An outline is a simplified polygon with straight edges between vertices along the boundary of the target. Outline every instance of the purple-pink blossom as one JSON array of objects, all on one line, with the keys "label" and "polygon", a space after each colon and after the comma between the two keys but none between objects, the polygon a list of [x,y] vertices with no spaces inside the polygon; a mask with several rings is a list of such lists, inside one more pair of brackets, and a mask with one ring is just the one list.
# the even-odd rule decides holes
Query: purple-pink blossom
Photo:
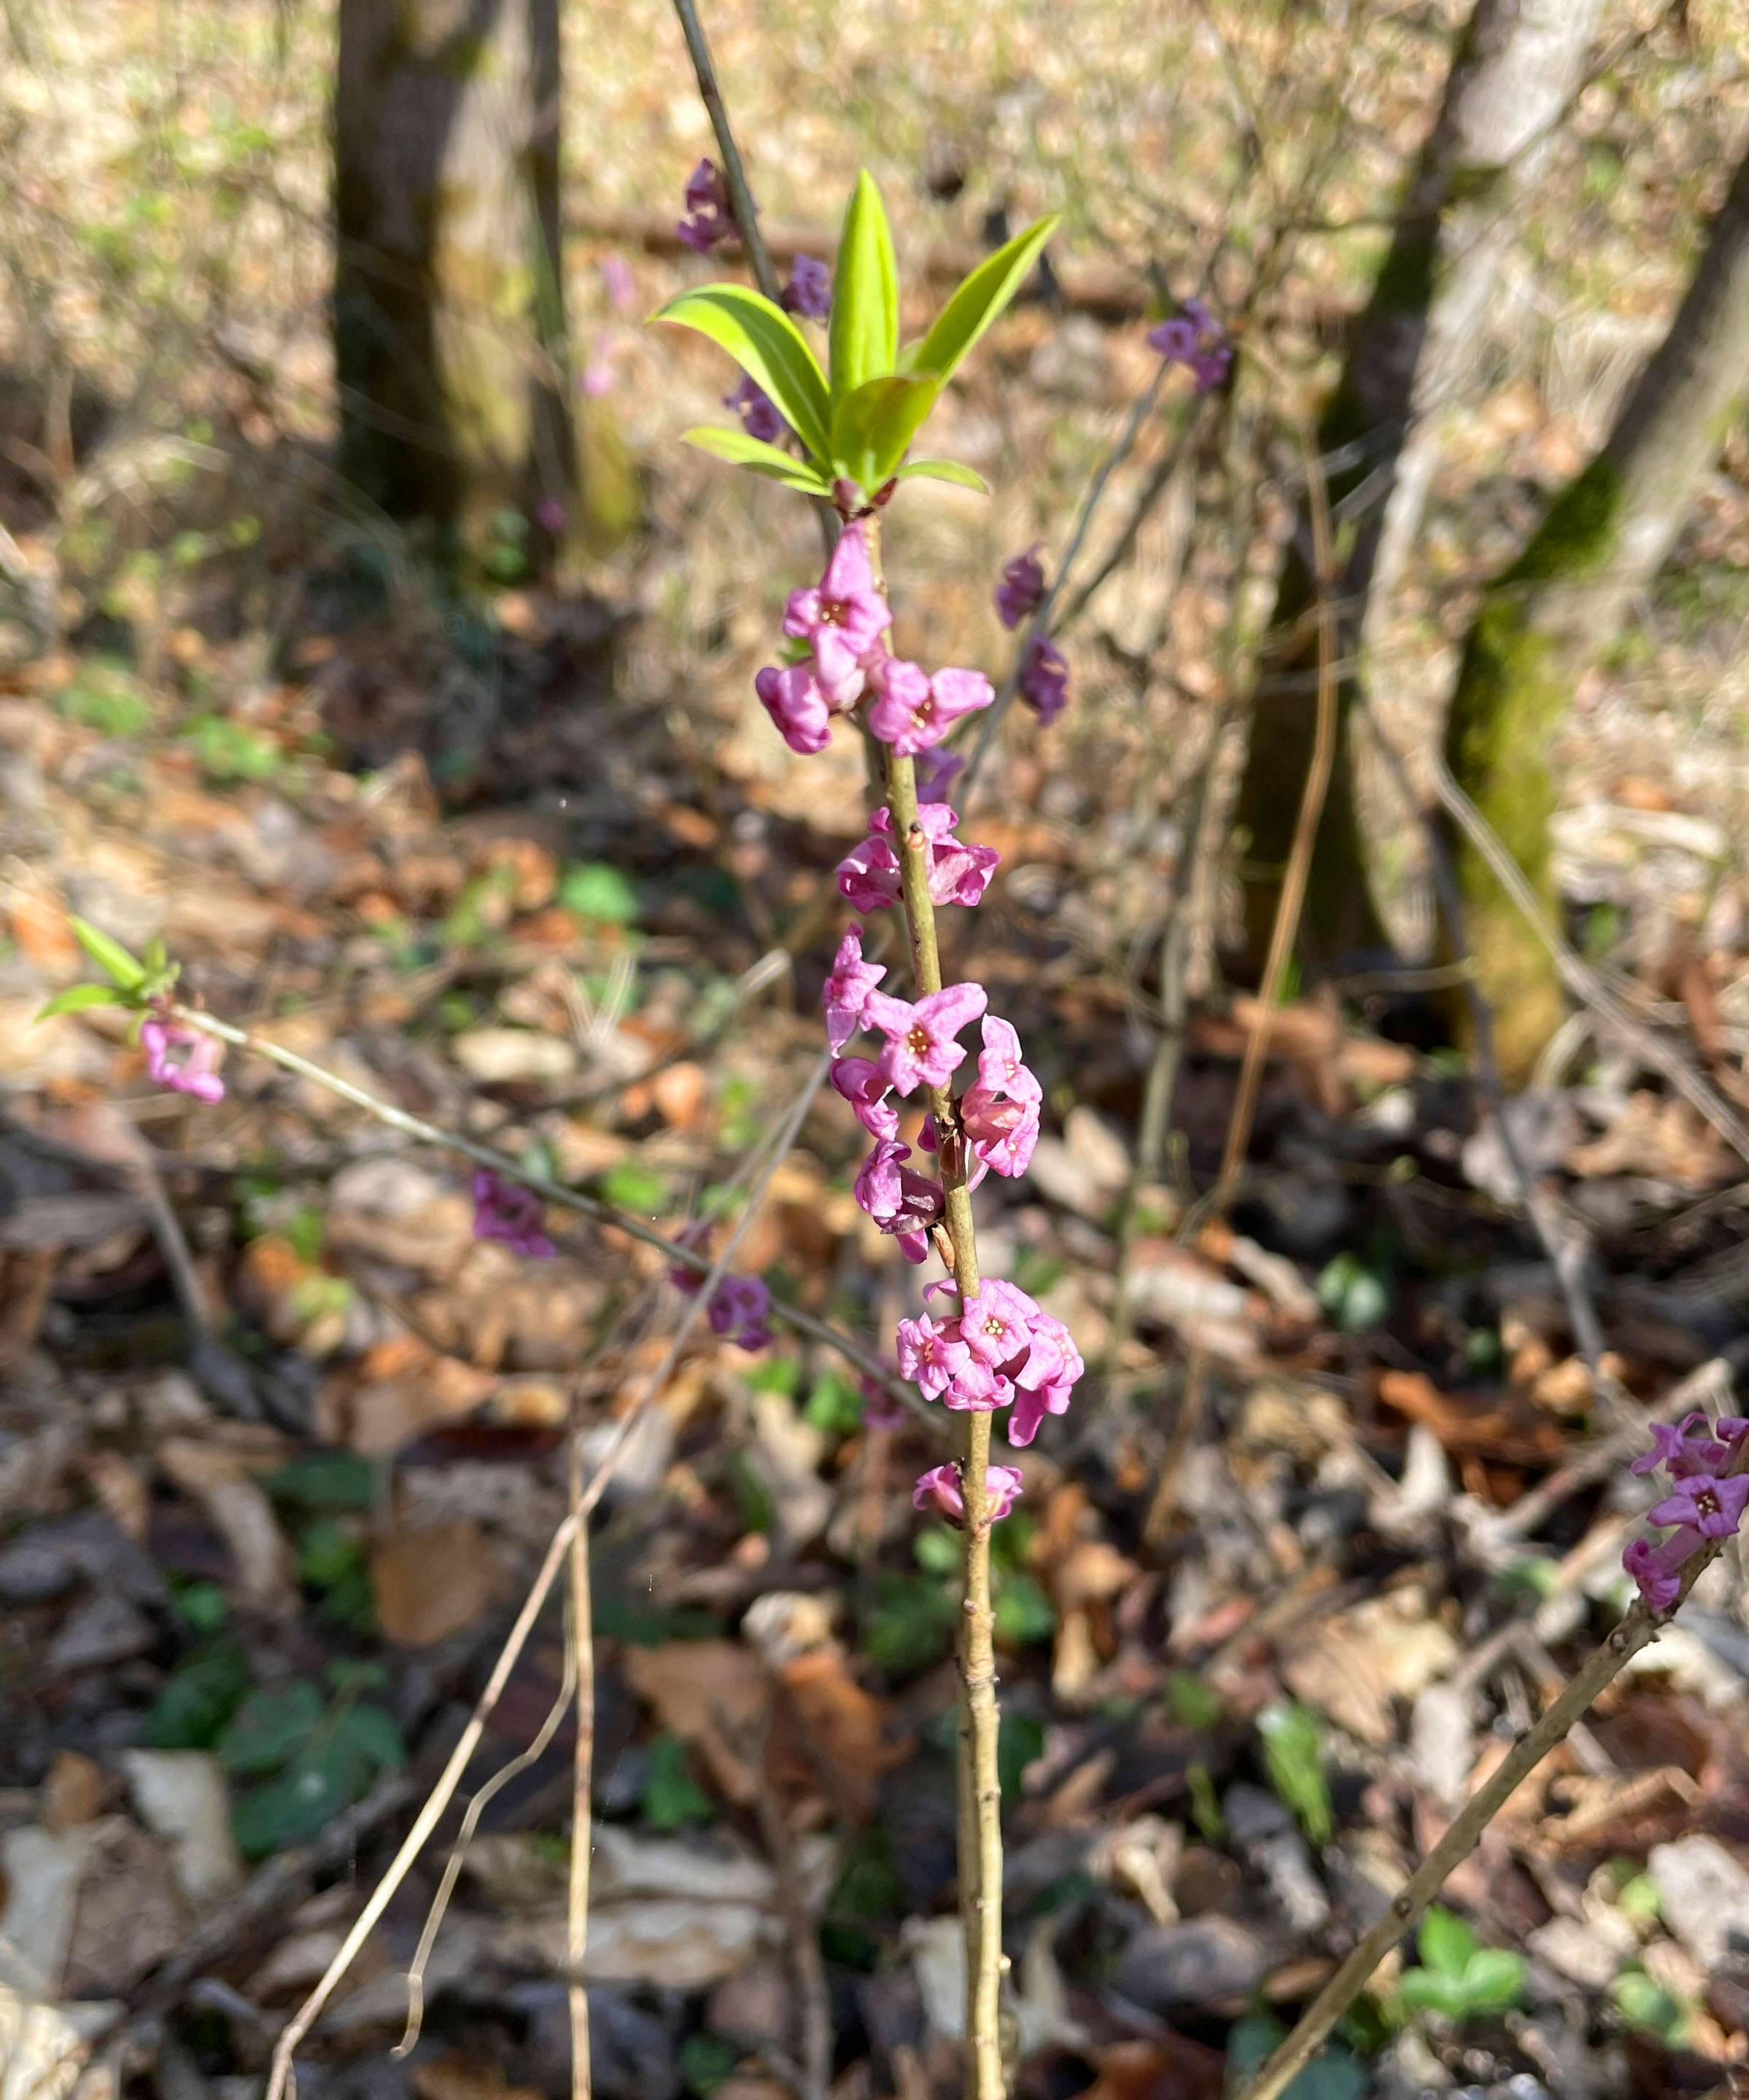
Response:
[{"label": "purple-pink blossom", "polygon": [[1681,1588],[1681,1568],[1703,1544],[1698,1533],[1678,1531],[1658,1546],[1642,1538],[1632,1541],[1623,1554],[1624,1569],[1635,1582],[1648,1608],[1655,1613],[1667,1611],[1677,1603]]},{"label": "purple-pink blossom", "polygon": [[1648,1511],[1648,1521],[1658,1525],[1691,1526],[1706,1539],[1720,1539],[1731,1536],[1738,1529],[1749,1500],[1749,1474],[1724,1477],[1703,1473],[1685,1476],[1676,1482],[1673,1493]]},{"label": "purple-pink blossom", "polygon": [[[704,1219],[694,1219],[673,1235],[676,1246],[702,1254],[707,1249],[711,1237],[711,1225]],[[696,1295],[704,1282],[704,1273],[678,1263],[671,1265],[667,1273],[669,1282],[678,1290],[688,1296]]]},{"label": "purple-pink blossom", "polygon": [[[932,902],[974,907],[981,900],[1001,855],[995,849],[967,845],[953,834],[958,815],[946,803],[920,805],[918,816],[928,858],[927,884]],[[891,814],[883,804],[870,812],[870,835],[839,863],[839,889],[856,910],[866,912],[898,902],[902,893],[901,866],[892,841]]]},{"label": "purple-pink blossom", "polygon": [[897,1108],[889,1100],[890,1082],[876,1061],[859,1057],[835,1057],[829,1069],[829,1079],[835,1090],[851,1105],[863,1127],[876,1138],[891,1140],[897,1135],[898,1118]]},{"label": "purple-pink blossom", "polygon": [[[1648,1426],[1653,1448],[1632,1462],[1629,1469],[1633,1475],[1644,1477],[1663,1466],[1675,1480],[1700,1472],[1716,1472],[1729,1457],[1729,1446],[1713,1435],[1694,1436],[1696,1429],[1711,1430],[1714,1426],[1704,1414],[1695,1410],[1675,1424],[1654,1423]],[[1721,1422],[1717,1427],[1723,1433],[1726,1425]]]},{"label": "purple-pink blossom", "polygon": [[822,1000],[829,1046],[835,1055],[841,1052],[846,1042],[861,1028],[868,997],[886,977],[886,966],[863,960],[861,926],[852,924],[843,936],[823,990]]},{"label": "purple-pink blossom", "polygon": [[989,679],[972,670],[948,668],[927,676],[916,664],[888,655],[873,661],[867,668],[867,681],[873,697],[866,710],[866,721],[874,735],[902,756],[914,756],[937,744],[961,717],[989,705],[995,696]]},{"label": "purple-pink blossom", "polygon": [[864,527],[858,522],[844,527],[819,585],[791,593],[782,623],[785,633],[812,646],[820,686],[835,705],[850,705],[861,693],[865,679],[864,663],[892,619],[885,600],[875,586]]},{"label": "purple-pink blossom", "polygon": [[900,1320],[897,1330],[899,1367],[902,1374],[916,1383],[927,1398],[940,1397],[970,1362],[970,1352],[949,1322],[937,1322],[927,1312],[915,1319]]},{"label": "purple-pink blossom", "polygon": [[825,320],[830,314],[831,295],[831,271],[825,263],[815,258],[801,254],[795,258],[787,285],[782,293],[780,303],[789,313],[814,320]]},{"label": "purple-pink blossom", "polygon": [[720,1281],[708,1302],[707,1314],[712,1332],[751,1352],[769,1346],[772,1338],[766,1324],[771,1305],[770,1290],[760,1277],[748,1276],[726,1276]]},{"label": "purple-pink blossom", "polygon": [[214,1105],[224,1099],[225,1088],[218,1070],[223,1048],[216,1038],[178,1024],[153,1018],[145,1021],[140,1030],[140,1043],[146,1053],[148,1074],[154,1083]]},{"label": "purple-pink blossom", "polygon": [[830,740],[830,708],[811,668],[806,663],[791,665],[764,667],[755,675],[755,691],[786,744],[799,753],[811,754],[825,748]]},{"label": "purple-pink blossom", "polygon": [[1042,1088],[1022,1060],[1018,1037],[1011,1025],[996,1016],[986,1015],[982,1024],[983,1049],[979,1059],[979,1076],[958,1101],[961,1124],[976,1157],[993,1171],[1011,1179],[1025,1172],[1039,1135]]},{"label": "purple-pink blossom", "polygon": [[[958,1467],[949,1462],[920,1475],[914,1491],[914,1507],[919,1511],[931,1509],[954,1525],[963,1526],[965,1507]],[[1022,1477],[1019,1468],[993,1463],[985,1468],[985,1515],[989,1522],[1000,1520],[1009,1514],[1022,1490]]]},{"label": "purple-pink blossom", "polygon": [[945,1199],[941,1183],[901,1163],[910,1157],[910,1148],[892,1140],[878,1139],[852,1185],[855,1200],[883,1233],[895,1238],[905,1258],[914,1264],[924,1260],[927,1251],[929,1229],[942,1216]]},{"label": "purple-pink blossom", "polygon": [[735,410],[748,435],[760,442],[774,444],[782,438],[787,427],[778,409],[762,389],[749,377],[744,377],[734,392],[723,397],[723,405]]},{"label": "purple-pink blossom", "polygon": [[1207,393],[1224,382],[1231,367],[1234,352],[1225,328],[1199,300],[1187,300],[1178,315],[1156,326],[1148,333],[1147,342],[1169,362],[1180,363],[1191,370],[1198,393]]},{"label": "purple-pink blossom", "polygon": [[556,1252],[553,1242],[540,1230],[545,1208],[535,1191],[509,1181],[491,1170],[482,1168],[474,1172],[472,1187],[474,1210],[472,1229],[474,1238],[501,1242],[518,1255],[548,1259]]},{"label": "purple-pink blossom", "polygon": [[947,752],[937,746],[919,755],[915,767],[916,792],[920,805],[933,805],[948,801],[954,782],[967,762],[963,754]]},{"label": "purple-pink blossom", "polygon": [[1018,689],[1021,698],[1035,710],[1042,726],[1049,726],[1067,707],[1068,668],[1066,660],[1053,642],[1041,634],[1029,638],[1024,652]]},{"label": "purple-pink blossom", "polygon": [[728,193],[721,173],[709,157],[702,158],[686,183],[684,197],[687,214],[677,223],[676,231],[680,240],[698,254],[705,255],[736,232]]},{"label": "purple-pink blossom", "polygon": [[866,1024],[878,1029],[887,1039],[881,1058],[882,1067],[898,1093],[908,1094],[920,1086],[944,1087],[967,1052],[956,1039],[958,1032],[983,1014],[988,1000],[982,987],[968,982],[949,986],[911,1003],[879,992],[870,992],[865,1008]]},{"label": "purple-pink blossom", "polygon": [[994,595],[995,607],[1003,626],[1011,631],[1018,628],[1036,609],[1043,598],[1046,579],[1038,557],[1039,542],[1033,546],[1009,561],[1003,568],[1002,581]]}]

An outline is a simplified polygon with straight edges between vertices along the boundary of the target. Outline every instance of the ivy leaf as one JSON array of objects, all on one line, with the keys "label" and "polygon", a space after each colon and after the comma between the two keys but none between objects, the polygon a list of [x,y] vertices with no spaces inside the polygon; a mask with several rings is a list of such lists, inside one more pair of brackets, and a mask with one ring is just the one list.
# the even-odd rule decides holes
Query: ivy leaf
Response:
[{"label": "ivy leaf", "polygon": [[916,368],[933,372],[945,382],[985,332],[1012,301],[1032,270],[1042,250],[1060,223],[1060,214],[1052,214],[1035,223],[980,264],[958,286],[918,348],[914,361]]},{"label": "ivy leaf", "polygon": [[901,480],[915,478],[929,479],[966,488],[981,494],[989,494],[989,485],[976,470],[955,461],[932,458],[914,461],[898,468],[897,478]]},{"label": "ivy leaf", "polygon": [[932,372],[907,375],[892,375],[870,380],[839,399],[833,415],[832,450],[834,461],[839,470],[867,490],[876,488],[895,469],[939,396],[940,382]]},{"label": "ivy leaf", "polygon": [[1473,1956],[1478,1951],[1475,1935],[1465,1921],[1448,1909],[1435,1904],[1425,1913],[1418,1933],[1417,1946],[1421,1962],[1425,1967],[1453,1976],[1462,1976]]},{"label": "ivy leaf", "polygon": [[73,933],[88,957],[109,977],[112,984],[126,990],[135,990],[146,982],[147,972],[139,962],[118,942],[81,918],[69,915],[69,923]]},{"label": "ivy leaf", "polygon": [[725,349],[770,399],[813,456],[823,461],[829,453],[830,399],[826,380],[811,347],[790,317],[776,305],[749,287],[725,283],[684,293],[660,308],[654,318],[693,329]]},{"label": "ivy leaf", "polygon": [[837,257],[830,324],[831,399],[838,403],[869,382],[892,373],[897,351],[898,305],[897,271],[889,226],[878,188],[866,170],[859,174],[845,214]]},{"label": "ivy leaf", "polygon": [[262,1774],[278,1768],[302,1747],[322,1718],[324,1702],[319,1687],[307,1679],[295,1679],[280,1687],[258,1690],[245,1701],[221,1734],[214,1747],[218,1761],[228,1773],[245,1776]]},{"label": "ivy leaf", "polygon": [[714,426],[698,426],[682,434],[682,441],[724,461],[764,474],[809,495],[830,496],[830,484],[814,469],[787,453],[742,431]]},{"label": "ivy leaf", "polygon": [[117,1004],[114,986],[86,984],[72,987],[52,997],[37,1012],[35,1018],[38,1022],[56,1016]]}]

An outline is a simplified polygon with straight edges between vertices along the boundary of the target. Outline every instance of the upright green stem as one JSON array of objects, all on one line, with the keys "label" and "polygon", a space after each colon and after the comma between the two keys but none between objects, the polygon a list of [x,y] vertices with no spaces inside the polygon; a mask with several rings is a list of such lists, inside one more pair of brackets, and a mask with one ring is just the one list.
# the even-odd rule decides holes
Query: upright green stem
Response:
[{"label": "upright green stem", "polygon": [[[958,1650],[963,1695],[958,1771],[958,1868],[966,1950],[965,2093],[967,2100],[1002,2100],[1006,2090],[1000,2035],[1000,2003],[1002,1970],[1002,1861],[998,1745],[999,1724],[990,1573],[990,1520],[985,1485],[991,1444],[991,1415],[967,1412],[958,1462],[963,1505],[963,1602]],[[914,761],[887,750],[885,765],[886,799],[897,850],[917,997],[941,990],[942,981],[933,902],[927,886],[928,850],[919,818]],[[966,1149],[949,1089],[933,1087],[925,1090],[938,1134],[948,1233],[961,1303],[980,1287],[975,1230],[966,1173]],[[879,574],[878,521],[870,520],[868,540]]]}]

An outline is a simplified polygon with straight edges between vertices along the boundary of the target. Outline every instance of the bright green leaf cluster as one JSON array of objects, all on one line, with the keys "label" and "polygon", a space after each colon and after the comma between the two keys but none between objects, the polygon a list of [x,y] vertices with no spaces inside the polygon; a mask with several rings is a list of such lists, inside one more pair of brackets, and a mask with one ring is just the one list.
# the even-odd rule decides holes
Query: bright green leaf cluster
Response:
[{"label": "bright green leaf cluster", "polygon": [[1504,2013],[1515,2006],[1522,1996],[1527,1967],[1524,1957],[1509,1949],[1482,1948],[1467,1923],[1451,1912],[1436,1905],[1429,1910],[1419,1930],[1418,1945],[1422,1966],[1405,1971],[1398,1988],[1403,2004],[1413,2009],[1436,2013],[1456,2023],[1473,2017]]},{"label": "bright green leaf cluster", "polygon": [[1335,1826],[1331,1797],[1322,1761],[1322,1732],[1317,1715],[1310,1708],[1295,1702],[1275,1701],[1262,1709],[1256,1718],[1271,1782],[1280,1800],[1293,1812],[1314,1844],[1328,1843]]},{"label": "bright green leaf cluster", "polygon": [[37,1013],[37,1021],[109,1005],[142,1012],[170,992],[179,974],[179,966],[169,961],[161,938],[153,938],[143,960],[138,959],[112,937],[79,917],[69,915],[69,924],[81,946],[109,981],[107,984],[81,984],[51,997]]},{"label": "bright green leaf cluster", "polygon": [[805,450],[805,461],[737,430],[699,428],[685,433],[688,443],[813,496],[830,498],[840,478],[870,494],[892,477],[926,476],[981,490],[985,483],[972,470],[954,461],[930,459],[901,464],[952,372],[1018,293],[1059,222],[1055,215],[1041,219],[988,258],[962,282],[921,342],[901,349],[897,269],[890,229],[878,188],[866,170],[859,175],[844,219],[828,329],[830,379],[794,320],[756,290],[730,282],[683,293],[655,316],[695,329],[726,351],[771,400]]}]

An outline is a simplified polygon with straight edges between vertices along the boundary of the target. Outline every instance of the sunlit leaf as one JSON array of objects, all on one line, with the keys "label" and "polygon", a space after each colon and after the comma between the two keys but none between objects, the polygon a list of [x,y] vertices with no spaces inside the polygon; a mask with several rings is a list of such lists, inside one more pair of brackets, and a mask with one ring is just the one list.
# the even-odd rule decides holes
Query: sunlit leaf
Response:
[{"label": "sunlit leaf", "polygon": [[866,170],[860,173],[845,214],[837,258],[829,329],[832,399],[838,403],[870,381],[892,374],[897,349],[898,305],[897,272],[890,231],[879,191]]},{"label": "sunlit leaf", "polygon": [[722,460],[763,474],[806,493],[824,496],[830,494],[830,483],[817,470],[776,447],[754,438],[744,431],[713,426],[698,426],[682,434],[682,441]]},{"label": "sunlit leaf", "polygon": [[940,383],[932,373],[921,373],[907,376],[890,376],[870,380],[838,401],[833,419],[832,449],[835,465],[866,489],[873,490],[894,470],[939,395]]},{"label": "sunlit leaf", "polygon": [[988,483],[976,470],[955,461],[931,458],[911,462],[897,469],[897,479],[927,479],[960,486],[985,495],[989,493]]},{"label": "sunlit leaf", "polygon": [[125,990],[135,990],[145,982],[147,972],[138,960],[118,942],[81,918],[69,915],[69,923],[73,933],[87,955],[118,986]]},{"label": "sunlit leaf", "polygon": [[763,295],[746,286],[725,284],[687,291],[668,302],[654,316],[698,331],[729,353],[765,393],[815,458],[827,457],[830,405],[826,380],[811,347],[790,317]]},{"label": "sunlit leaf", "polygon": [[39,1021],[60,1015],[116,1004],[115,989],[112,986],[81,985],[68,989],[54,996],[40,1008],[34,1018]]},{"label": "sunlit leaf", "polygon": [[936,373],[944,382],[980,338],[1015,297],[1060,221],[1055,214],[1037,222],[987,258],[961,283],[917,350],[912,361],[915,369]]}]

